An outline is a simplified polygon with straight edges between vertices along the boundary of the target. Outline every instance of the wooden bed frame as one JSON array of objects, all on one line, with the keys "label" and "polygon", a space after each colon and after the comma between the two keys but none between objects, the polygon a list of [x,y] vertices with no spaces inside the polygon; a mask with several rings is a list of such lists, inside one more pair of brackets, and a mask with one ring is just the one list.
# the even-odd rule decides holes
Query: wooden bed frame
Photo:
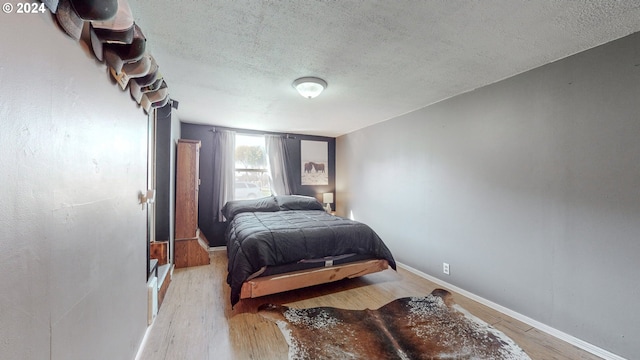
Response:
[{"label": "wooden bed frame", "polygon": [[388,261],[383,259],[378,259],[374,260],[367,260],[350,263],[328,267],[317,268],[274,275],[254,278],[243,283],[240,296],[240,299],[253,298],[310,286],[337,281],[342,279],[359,277],[368,274],[382,271],[388,268]]}]

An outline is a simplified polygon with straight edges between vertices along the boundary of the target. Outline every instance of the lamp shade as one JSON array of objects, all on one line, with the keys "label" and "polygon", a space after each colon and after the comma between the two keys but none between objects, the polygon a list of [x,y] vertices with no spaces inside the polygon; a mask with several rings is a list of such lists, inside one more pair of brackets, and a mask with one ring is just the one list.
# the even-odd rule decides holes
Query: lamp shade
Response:
[{"label": "lamp shade", "polygon": [[317,97],[327,86],[327,82],[319,78],[313,77],[304,77],[298,79],[294,81],[292,85],[303,97],[311,99]]},{"label": "lamp shade", "polygon": [[330,204],[332,204],[334,201],[333,197],[333,193],[323,193],[323,203]]}]

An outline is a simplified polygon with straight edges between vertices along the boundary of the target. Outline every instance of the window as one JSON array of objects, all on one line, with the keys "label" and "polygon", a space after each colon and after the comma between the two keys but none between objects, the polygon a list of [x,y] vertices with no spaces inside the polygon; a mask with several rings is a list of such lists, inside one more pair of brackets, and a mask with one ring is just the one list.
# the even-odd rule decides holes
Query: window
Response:
[{"label": "window", "polygon": [[265,140],[264,136],[258,135],[236,134],[235,165],[235,190],[234,199],[238,200],[259,198],[271,195],[271,188],[268,164],[265,148]]}]

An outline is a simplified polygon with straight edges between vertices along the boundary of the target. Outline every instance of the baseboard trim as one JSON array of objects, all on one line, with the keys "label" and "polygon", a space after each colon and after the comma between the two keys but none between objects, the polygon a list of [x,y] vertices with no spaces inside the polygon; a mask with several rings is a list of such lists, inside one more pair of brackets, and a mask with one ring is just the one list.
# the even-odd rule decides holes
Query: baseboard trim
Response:
[{"label": "baseboard trim", "polygon": [[148,326],[147,327],[141,342],[138,348],[135,358],[135,360],[139,360],[143,352],[146,345],[147,339],[149,335],[150,331],[153,326],[155,322]]},{"label": "baseboard trim", "polygon": [[210,253],[218,251],[226,251],[226,246],[209,246],[208,248],[208,252]]},{"label": "baseboard trim", "polygon": [[549,326],[531,318],[500,305],[479,296],[456,286],[411,267],[405,264],[397,262],[397,265],[412,273],[471,299],[529,325],[537,329],[577,347],[606,360],[627,360],[627,359],[612,353],[580,339]]}]

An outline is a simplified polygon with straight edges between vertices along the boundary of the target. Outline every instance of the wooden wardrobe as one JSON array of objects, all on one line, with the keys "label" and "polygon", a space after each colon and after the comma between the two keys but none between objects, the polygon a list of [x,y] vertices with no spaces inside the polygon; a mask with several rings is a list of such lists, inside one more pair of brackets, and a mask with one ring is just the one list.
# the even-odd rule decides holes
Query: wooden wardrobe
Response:
[{"label": "wooden wardrobe", "polygon": [[199,154],[201,143],[197,140],[179,139],[177,146],[176,166],[175,243],[174,262],[176,268],[210,264],[209,254],[207,250],[208,246],[198,227],[198,198],[200,181],[199,176]]}]

